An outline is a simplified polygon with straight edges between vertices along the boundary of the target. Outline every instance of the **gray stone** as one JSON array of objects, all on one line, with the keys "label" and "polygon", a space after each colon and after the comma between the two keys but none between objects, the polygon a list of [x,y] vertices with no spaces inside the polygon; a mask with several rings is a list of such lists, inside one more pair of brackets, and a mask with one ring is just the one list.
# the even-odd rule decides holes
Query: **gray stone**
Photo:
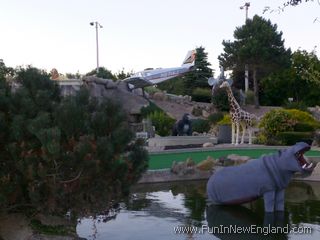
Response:
[{"label": "gray stone", "polygon": [[99,98],[106,97],[118,102],[124,109],[124,110],[130,114],[139,114],[142,107],[150,105],[146,99],[141,96],[135,94],[129,90],[127,85],[125,82],[121,81],[114,82],[110,79],[106,79],[98,78],[94,76],[83,76],[84,85],[89,89],[90,96]]},{"label": "gray stone", "polygon": [[203,148],[207,148],[214,147],[214,144],[210,142],[207,142],[203,144]]}]

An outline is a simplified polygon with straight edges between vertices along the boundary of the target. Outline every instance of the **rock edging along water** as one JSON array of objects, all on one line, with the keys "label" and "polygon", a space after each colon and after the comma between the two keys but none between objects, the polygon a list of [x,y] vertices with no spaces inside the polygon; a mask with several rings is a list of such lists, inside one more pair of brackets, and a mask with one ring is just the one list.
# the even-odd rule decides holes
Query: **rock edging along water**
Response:
[{"label": "rock edging along water", "polygon": [[207,179],[212,175],[211,171],[204,171],[196,170],[192,173],[183,175],[172,173],[170,169],[162,169],[160,170],[149,170],[145,173],[142,176],[138,182],[138,184],[147,183],[156,183],[169,182],[180,181],[199,180],[203,180]]},{"label": "rock edging along water", "polygon": [[[191,169],[191,171],[189,171],[183,174],[179,174],[173,173],[171,169],[152,170],[148,170],[148,171],[144,173],[138,182],[138,184],[147,183],[154,183],[171,182],[178,181],[201,180],[205,180],[209,178],[214,172],[220,168],[222,167],[220,166],[215,166],[212,170],[208,171],[203,171],[196,168]],[[300,176],[298,172],[293,178],[294,180],[305,181],[319,181],[320,183],[320,165],[317,158],[317,161],[312,160],[311,156],[310,159],[316,165],[311,175],[306,177]]]}]

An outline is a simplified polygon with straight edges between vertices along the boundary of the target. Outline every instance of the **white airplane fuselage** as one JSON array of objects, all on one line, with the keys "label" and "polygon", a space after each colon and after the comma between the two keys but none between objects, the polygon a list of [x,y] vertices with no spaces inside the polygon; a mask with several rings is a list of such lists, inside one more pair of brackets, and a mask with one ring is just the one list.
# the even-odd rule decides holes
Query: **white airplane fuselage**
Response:
[{"label": "white airplane fuselage", "polygon": [[173,68],[162,68],[145,70],[140,72],[138,72],[127,78],[123,80],[123,81],[127,82],[130,89],[138,88],[142,88],[148,86],[155,85],[162,82],[182,75],[193,70],[195,61],[195,51],[193,50],[194,51],[189,51],[184,61],[183,62],[182,66]]}]

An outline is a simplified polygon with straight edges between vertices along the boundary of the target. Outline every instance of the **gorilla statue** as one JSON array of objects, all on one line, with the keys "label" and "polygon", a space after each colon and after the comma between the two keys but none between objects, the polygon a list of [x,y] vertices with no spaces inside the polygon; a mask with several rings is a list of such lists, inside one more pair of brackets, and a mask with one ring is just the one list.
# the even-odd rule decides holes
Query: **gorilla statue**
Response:
[{"label": "gorilla statue", "polygon": [[185,136],[183,135],[191,136],[192,134],[192,128],[190,119],[190,115],[187,113],[186,112],[183,116],[183,118],[175,123],[172,130],[172,136]]}]

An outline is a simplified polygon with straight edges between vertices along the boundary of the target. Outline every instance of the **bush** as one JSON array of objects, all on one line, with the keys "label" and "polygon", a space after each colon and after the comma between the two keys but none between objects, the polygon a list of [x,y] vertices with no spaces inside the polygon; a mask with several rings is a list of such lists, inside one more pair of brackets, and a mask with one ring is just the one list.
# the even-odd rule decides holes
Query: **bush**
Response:
[{"label": "bush", "polygon": [[221,120],[223,119],[224,115],[222,112],[215,112],[217,113],[212,113],[214,114],[209,115],[208,120],[211,124],[215,124]]},{"label": "bush", "polygon": [[192,126],[192,130],[195,132],[201,133],[208,132],[210,129],[210,125],[208,120],[200,119],[192,119],[191,122]]},{"label": "bush", "polygon": [[202,110],[204,109],[200,108],[202,107],[196,106],[194,107],[193,107],[192,111],[192,115],[196,116],[197,117],[202,116]]},{"label": "bush", "polygon": [[229,105],[227,92],[223,89],[219,88],[217,90],[216,88],[212,97],[212,102],[216,109],[220,111],[229,111],[230,108]]},{"label": "bush", "polygon": [[[142,172],[146,170],[148,156],[141,143],[133,139],[134,135],[130,132],[126,115],[117,104],[107,99],[95,99],[90,97],[88,90],[82,89],[74,96],[62,98],[59,93],[59,88],[50,80],[48,75],[34,68],[19,69],[18,76],[21,86],[6,99],[7,105],[0,105],[0,122],[3,115],[8,131],[0,134],[1,145],[0,150],[1,167],[0,172],[0,209],[28,206],[45,213],[64,214],[70,210],[76,219],[78,214],[85,213],[94,215],[111,206],[112,202],[117,201],[128,192],[128,188],[138,180]],[[2,97],[0,88],[0,102]]]},{"label": "bush", "polygon": [[272,110],[266,114],[265,115],[262,119],[260,123],[260,128],[262,128],[266,135],[272,137],[272,136],[276,136],[279,132],[292,131],[293,131],[293,127],[296,123],[291,114],[282,109],[280,110]]},{"label": "bush", "polygon": [[225,114],[223,117],[223,119],[216,123],[219,125],[231,125],[231,119],[230,114]]},{"label": "bush", "polygon": [[171,135],[171,133],[175,120],[168,116],[166,113],[158,111],[155,111],[148,115],[148,117],[152,122],[152,123],[155,127],[156,133],[161,136],[167,136]]},{"label": "bush", "polygon": [[278,134],[278,138],[279,140],[282,145],[293,145],[297,142],[306,142],[311,145],[311,144],[313,140],[313,133],[311,132],[282,132]]},{"label": "bush", "polygon": [[210,88],[197,88],[192,91],[192,100],[198,102],[211,102],[212,95],[211,90]]},{"label": "bush", "polygon": [[151,113],[158,112],[163,112],[163,110],[157,106],[157,105],[152,102],[149,102],[149,105],[145,107],[141,108],[141,114],[143,118],[147,118],[149,114],[150,115]]},{"label": "bush", "polygon": [[[291,117],[298,122],[297,123],[294,127],[296,132],[297,131],[306,131],[315,130],[315,129],[320,127],[320,124],[310,113],[296,109],[286,109],[288,110],[284,110],[293,116]],[[303,125],[305,128],[307,129],[303,129]],[[300,128],[298,129],[296,129],[298,127]],[[299,126],[297,126],[298,124]]]},{"label": "bush", "polygon": [[[214,91],[212,98],[212,102],[216,109],[223,112],[227,112],[231,109],[230,108],[227,91],[223,88],[216,88]],[[240,94],[239,90],[237,90],[233,89],[233,94],[238,103],[240,104]]]},{"label": "bush", "polygon": [[[314,119],[311,114],[295,109],[281,109],[277,110],[273,110],[267,113],[260,122],[260,126],[262,130],[258,138],[260,143],[269,144],[285,144],[292,143],[293,140],[296,139],[308,137],[315,129],[319,128],[319,122]],[[305,132],[305,136],[304,134],[300,132]],[[295,132],[297,133],[290,133]],[[288,139],[285,138],[288,137]]]},{"label": "bush", "polygon": [[303,102],[290,102],[288,101],[282,106],[286,109],[297,109],[303,111],[308,111],[308,109],[307,105]]},{"label": "bush", "polygon": [[254,92],[250,90],[249,89],[246,93],[245,103],[248,104],[253,105],[254,103]]}]

